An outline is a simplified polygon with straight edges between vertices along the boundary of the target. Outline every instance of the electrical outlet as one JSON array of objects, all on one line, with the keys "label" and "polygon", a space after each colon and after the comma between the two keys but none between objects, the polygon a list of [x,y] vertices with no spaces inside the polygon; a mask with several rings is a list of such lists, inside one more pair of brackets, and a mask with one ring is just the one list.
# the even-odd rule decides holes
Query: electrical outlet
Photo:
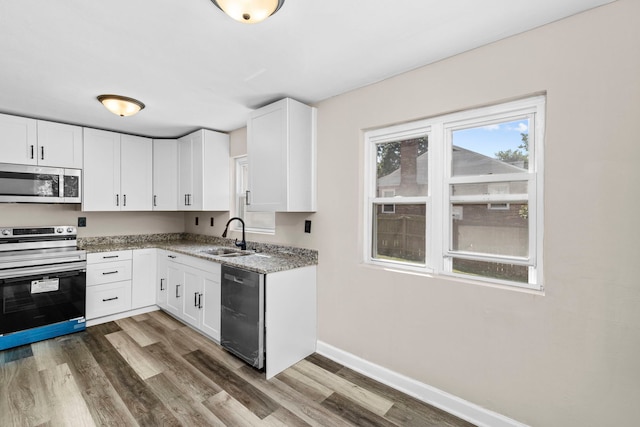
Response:
[{"label": "electrical outlet", "polygon": [[78,217],[78,227],[86,227],[86,217]]},{"label": "electrical outlet", "polygon": [[311,221],[309,220],[305,220],[304,231],[306,233],[311,233]]}]

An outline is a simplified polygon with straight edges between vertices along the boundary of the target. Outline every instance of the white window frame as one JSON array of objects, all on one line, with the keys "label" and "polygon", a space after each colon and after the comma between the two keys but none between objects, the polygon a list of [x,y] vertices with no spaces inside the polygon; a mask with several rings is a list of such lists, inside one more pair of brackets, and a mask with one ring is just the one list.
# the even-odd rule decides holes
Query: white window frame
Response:
[{"label": "white window frame", "polygon": [[[365,187],[364,196],[364,234],[363,261],[368,264],[435,275],[455,277],[475,282],[497,284],[540,291],[544,289],[542,281],[543,213],[543,157],[546,96],[536,96],[520,100],[436,117],[364,132]],[[450,250],[452,207],[452,202],[478,202],[487,204],[520,202],[524,200],[528,202],[529,236],[529,256],[517,257],[471,254]],[[451,176],[452,131],[461,129],[521,119],[529,118],[529,171],[524,173],[471,176]],[[424,265],[373,258],[374,218],[374,209],[378,204],[394,204],[411,203],[424,203],[426,207],[426,259]],[[428,194],[423,197],[378,197],[376,193],[376,144],[403,140],[427,134],[429,138]],[[471,276],[452,272],[452,256],[483,261],[527,265],[529,274],[528,284],[492,278]],[[507,181],[527,181],[528,191],[526,195],[513,194],[477,196],[449,196],[450,185],[458,183],[481,183]]]},{"label": "white window frame", "polygon": [[[241,204],[245,203],[246,192],[244,190],[244,181],[242,168],[245,166],[248,167],[248,157],[244,154],[243,156],[235,157],[234,167],[235,165],[235,188],[233,208],[235,216],[243,217],[241,208]],[[251,224],[251,222],[244,218],[245,224],[245,232],[268,234],[275,235],[275,213],[272,212],[259,214],[269,214],[273,215],[273,228],[256,227]],[[240,231],[241,227],[239,222],[232,222],[232,230]]]}]

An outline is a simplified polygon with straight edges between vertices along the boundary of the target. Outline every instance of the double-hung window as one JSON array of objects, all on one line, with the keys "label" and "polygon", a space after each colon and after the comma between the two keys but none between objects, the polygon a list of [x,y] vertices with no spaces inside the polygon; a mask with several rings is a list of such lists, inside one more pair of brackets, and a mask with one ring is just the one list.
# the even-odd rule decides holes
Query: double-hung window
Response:
[{"label": "double-hung window", "polygon": [[365,134],[366,181],[365,261],[373,264],[433,274],[454,276],[533,289],[542,289],[541,273],[542,227],[542,156],[545,98],[541,96],[447,115],[370,131]]}]

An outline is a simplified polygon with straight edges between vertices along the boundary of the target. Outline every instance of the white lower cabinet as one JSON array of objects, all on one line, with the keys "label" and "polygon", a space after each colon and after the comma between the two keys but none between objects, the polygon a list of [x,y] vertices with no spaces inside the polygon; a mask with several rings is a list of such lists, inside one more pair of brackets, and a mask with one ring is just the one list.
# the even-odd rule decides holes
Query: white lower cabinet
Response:
[{"label": "white lower cabinet", "polygon": [[87,271],[86,280],[87,284],[86,299],[86,319],[90,320],[148,307],[154,308],[156,301],[157,264],[158,260],[157,248],[127,250],[96,253],[88,253],[87,258]]},{"label": "white lower cabinet", "polygon": [[[159,290],[160,294],[166,293],[166,303],[164,310],[216,340],[220,340],[220,264],[201,260],[197,258],[177,254],[166,251],[161,258],[166,259],[166,272],[167,284],[166,289]],[[164,299],[163,295],[157,298]]]},{"label": "white lower cabinet", "polygon": [[86,319],[89,320],[126,311],[131,310],[132,270],[132,250],[97,253],[91,253],[87,255],[87,271],[86,280],[87,284],[86,297]]}]

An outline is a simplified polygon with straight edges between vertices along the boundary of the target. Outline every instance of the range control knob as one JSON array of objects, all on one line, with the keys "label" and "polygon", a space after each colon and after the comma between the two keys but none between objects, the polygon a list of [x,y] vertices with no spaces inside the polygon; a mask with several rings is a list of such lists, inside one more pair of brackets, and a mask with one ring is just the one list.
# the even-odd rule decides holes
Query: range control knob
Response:
[{"label": "range control knob", "polygon": [[56,229],[56,233],[63,233],[64,231],[65,230],[61,227],[60,227]]},{"label": "range control knob", "polygon": [[76,230],[72,227],[68,227],[66,231],[68,232],[66,233],[72,233]]},{"label": "range control knob", "polygon": [[12,233],[9,232],[11,231],[7,229],[3,229],[1,232],[2,235],[4,236],[8,236]]}]

